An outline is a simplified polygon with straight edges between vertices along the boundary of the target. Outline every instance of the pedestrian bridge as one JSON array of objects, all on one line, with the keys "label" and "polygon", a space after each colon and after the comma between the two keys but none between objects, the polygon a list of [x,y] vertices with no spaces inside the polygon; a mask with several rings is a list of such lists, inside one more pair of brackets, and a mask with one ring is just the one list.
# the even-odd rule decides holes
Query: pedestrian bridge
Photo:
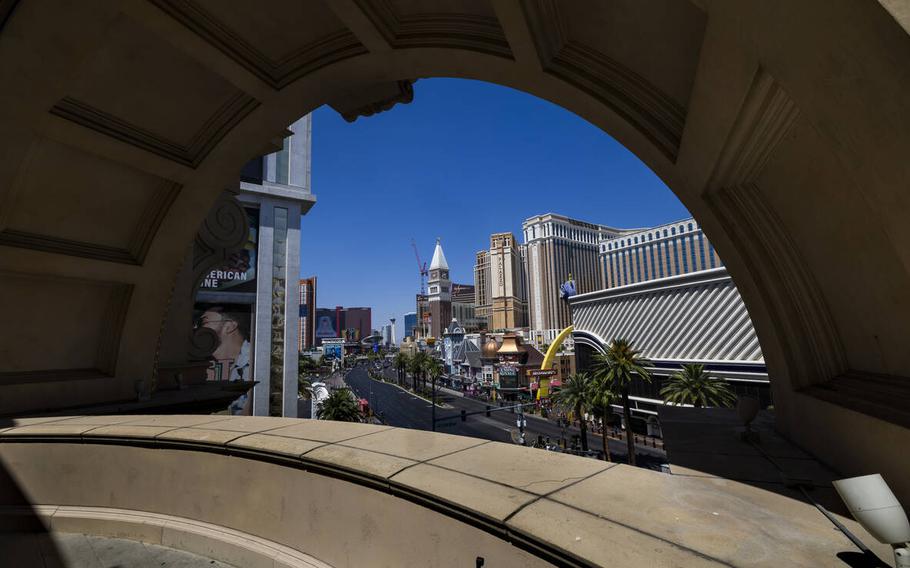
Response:
[{"label": "pedestrian bridge", "polygon": [[[476,566],[479,557],[487,567],[580,566],[652,567],[657,566],[844,567],[839,555],[857,555],[849,541],[811,505],[803,501],[730,480],[692,475],[680,476],[472,438],[362,424],[277,418],[171,415],[32,418],[7,422],[0,430],[0,527],[124,538],[163,545],[238,566],[300,567],[408,567]],[[851,519],[839,519],[871,547],[876,542]],[[891,558],[887,548],[878,551],[881,558]]]}]

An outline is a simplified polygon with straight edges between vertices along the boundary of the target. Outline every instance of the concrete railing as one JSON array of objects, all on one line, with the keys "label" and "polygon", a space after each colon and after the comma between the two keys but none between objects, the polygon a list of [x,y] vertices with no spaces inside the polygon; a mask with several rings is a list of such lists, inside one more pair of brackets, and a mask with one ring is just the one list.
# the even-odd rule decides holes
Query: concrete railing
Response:
[{"label": "concrete railing", "polygon": [[[677,476],[472,438],[371,425],[277,418],[206,416],[110,416],[16,420],[0,427],[0,497],[7,529],[16,517],[38,517],[51,531],[88,533],[161,543],[243,566],[455,566],[474,567],[481,557],[486,567],[571,566],[844,566],[837,554],[852,553],[851,544],[812,506],[799,500],[728,480],[697,476]],[[871,546],[875,541],[850,520],[842,520]],[[878,556],[889,559],[886,548]]]}]

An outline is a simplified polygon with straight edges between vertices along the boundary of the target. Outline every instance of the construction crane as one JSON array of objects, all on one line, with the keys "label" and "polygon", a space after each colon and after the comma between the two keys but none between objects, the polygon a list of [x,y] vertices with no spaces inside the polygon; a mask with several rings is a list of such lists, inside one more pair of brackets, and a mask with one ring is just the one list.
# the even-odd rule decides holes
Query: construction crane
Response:
[{"label": "construction crane", "polygon": [[412,237],[411,244],[417,262],[419,274],[419,289],[421,295],[426,295],[426,291],[428,274],[427,264],[421,260],[415,240]]}]

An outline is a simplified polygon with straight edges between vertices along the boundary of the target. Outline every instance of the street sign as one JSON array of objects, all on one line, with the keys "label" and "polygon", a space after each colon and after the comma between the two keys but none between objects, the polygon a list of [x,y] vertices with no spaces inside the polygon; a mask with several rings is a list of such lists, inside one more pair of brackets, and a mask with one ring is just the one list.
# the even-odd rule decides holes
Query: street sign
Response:
[{"label": "street sign", "polygon": [[529,371],[530,375],[534,377],[540,377],[553,376],[557,374],[557,371],[554,369],[533,369]]}]

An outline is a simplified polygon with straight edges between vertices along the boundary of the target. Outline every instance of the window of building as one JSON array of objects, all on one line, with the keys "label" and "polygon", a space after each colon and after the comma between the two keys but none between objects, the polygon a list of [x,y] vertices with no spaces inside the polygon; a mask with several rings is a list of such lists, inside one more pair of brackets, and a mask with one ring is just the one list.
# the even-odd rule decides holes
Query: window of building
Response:
[{"label": "window of building", "polygon": [[657,268],[661,270],[659,273],[661,278],[665,277],[664,276],[664,263],[660,261],[662,261],[664,257],[660,254],[661,248],[663,245],[662,243],[658,243],[654,245],[657,250]]},{"label": "window of building", "polygon": [[694,235],[690,238],[689,249],[691,260],[692,271],[697,271],[696,252],[696,240]]},{"label": "window of building", "polygon": [[669,261],[671,256],[676,262],[676,270],[679,271],[679,257],[676,253],[676,241],[667,241],[667,276],[676,276],[676,274],[673,270],[673,263]]},{"label": "window of building", "polygon": [[619,264],[617,254],[611,254],[611,262],[613,269],[613,285],[615,286],[620,284],[620,279]]},{"label": "window of building", "polygon": [[648,252],[651,257],[651,278],[657,278],[657,262],[655,262],[654,257],[656,256],[655,253],[657,251],[657,247],[653,245],[648,245]]},{"label": "window of building", "polygon": [[701,265],[703,269],[707,269],[708,267],[706,262],[706,258],[704,238],[703,234],[698,234],[700,254]]},{"label": "window of building", "polygon": [[641,253],[643,257],[644,273],[644,280],[646,281],[652,278],[650,274],[649,268],[650,262],[650,250],[648,246],[646,246],[641,248]]},{"label": "window of building", "polygon": [[688,273],[689,269],[688,258],[686,253],[687,243],[686,244],[687,239],[680,239],[681,248],[681,255],[682,259],[683,273]]},{"label": "window of building", "polygon": [[630,262],[629,255],[629,251],[624,251],[622,255],[623,280],[623,284],[629,284],[629,266]]}]

